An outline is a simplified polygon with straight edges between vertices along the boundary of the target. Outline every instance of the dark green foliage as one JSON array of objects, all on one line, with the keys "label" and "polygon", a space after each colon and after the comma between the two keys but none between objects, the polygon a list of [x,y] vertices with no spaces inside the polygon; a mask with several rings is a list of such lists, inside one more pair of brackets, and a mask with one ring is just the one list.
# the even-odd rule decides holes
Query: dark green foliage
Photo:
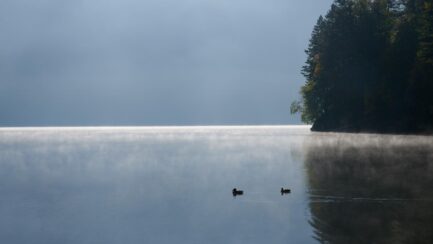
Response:
[{"label": "dark green foliage", "polygon": [[307,81],[301,90],[302,98],[301,104],[293,103],[292,112],[301,112],[303,121],[309,123],[313,123],[313,130],[369,131],[388,132],[416,132],[433,130],[433,0],[336,0],[326,16],[320,17],[313,31],[309,46],[306,52],[308,57],[302,72]]}]

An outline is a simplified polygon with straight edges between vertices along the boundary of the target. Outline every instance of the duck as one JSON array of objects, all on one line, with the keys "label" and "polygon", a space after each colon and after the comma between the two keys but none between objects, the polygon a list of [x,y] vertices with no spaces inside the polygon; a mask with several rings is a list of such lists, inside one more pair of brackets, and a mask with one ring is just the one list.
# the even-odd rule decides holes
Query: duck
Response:
[{"label": "duck", "polygon": [[235,188],[233,188],[232,192],[233,196],[242,195],[243,195],[244,192],[242,190],[238,190]]},{"label": "duck", "polygon": [[280,193],[281,191],[281,195],[291,193],[291,191],[292,190],[288,189],[281,188]]}]

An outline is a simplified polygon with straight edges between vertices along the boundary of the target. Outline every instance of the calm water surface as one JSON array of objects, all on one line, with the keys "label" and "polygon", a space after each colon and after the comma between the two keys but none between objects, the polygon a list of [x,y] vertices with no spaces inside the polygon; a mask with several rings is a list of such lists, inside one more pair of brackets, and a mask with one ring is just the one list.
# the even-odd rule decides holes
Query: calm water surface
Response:
[{"label": "calm water surface", "polygon": [[[311,133],[307,126],[262,126],[258,127],[136,127],[114,128],[0,128],[0,243],[235,243],[433,243],[433,136],[387,136],[359,134]],[[230,191],[235,187],[245,190],[245,195],[234,198]],[[282,196],[279,191],[282,186],[291,188],[293,193]]]}]

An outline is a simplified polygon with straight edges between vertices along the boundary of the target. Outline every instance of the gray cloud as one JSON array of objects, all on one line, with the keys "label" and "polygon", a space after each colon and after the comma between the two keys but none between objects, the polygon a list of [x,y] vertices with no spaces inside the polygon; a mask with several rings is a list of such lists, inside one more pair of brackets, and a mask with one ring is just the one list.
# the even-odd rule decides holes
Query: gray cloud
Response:
[{"label": "gray cloud", "polygon": [[298,90],[304,79],[299,73],[305,59],[304,50],[307,45],[311,30],[318,16],[325,13],[331,1],[287,1],[277,0],[267,1],[257,0],[215,1],[191,0],[187,1],[161,0],[140,1],[136,0],[112,0],[78,1],[52,0],[7,0],[0,2],[0,28],[2,32],[0,39],[0,125],[69,125],[134,124],[264,124],[299,123],[299,117],[289,115],[289,103],[298,96]]}]

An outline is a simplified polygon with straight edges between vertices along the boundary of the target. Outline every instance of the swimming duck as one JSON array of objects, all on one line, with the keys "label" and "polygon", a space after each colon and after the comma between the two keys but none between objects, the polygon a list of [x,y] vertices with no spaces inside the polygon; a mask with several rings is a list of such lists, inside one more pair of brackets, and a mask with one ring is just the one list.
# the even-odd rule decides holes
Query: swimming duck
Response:
[{"label": "swimming duck", "polygon": [[281,188],[281,192],[280,190],[281,194],[281,195],[291,193],[291,191],[292,190],[288,189]]},{"label": "swimming duck", "polygon": [[232,192],[233,196],[242,195],[243,195],[243,191],[242,190],[238,190],[235,188],[233,188]]}]

